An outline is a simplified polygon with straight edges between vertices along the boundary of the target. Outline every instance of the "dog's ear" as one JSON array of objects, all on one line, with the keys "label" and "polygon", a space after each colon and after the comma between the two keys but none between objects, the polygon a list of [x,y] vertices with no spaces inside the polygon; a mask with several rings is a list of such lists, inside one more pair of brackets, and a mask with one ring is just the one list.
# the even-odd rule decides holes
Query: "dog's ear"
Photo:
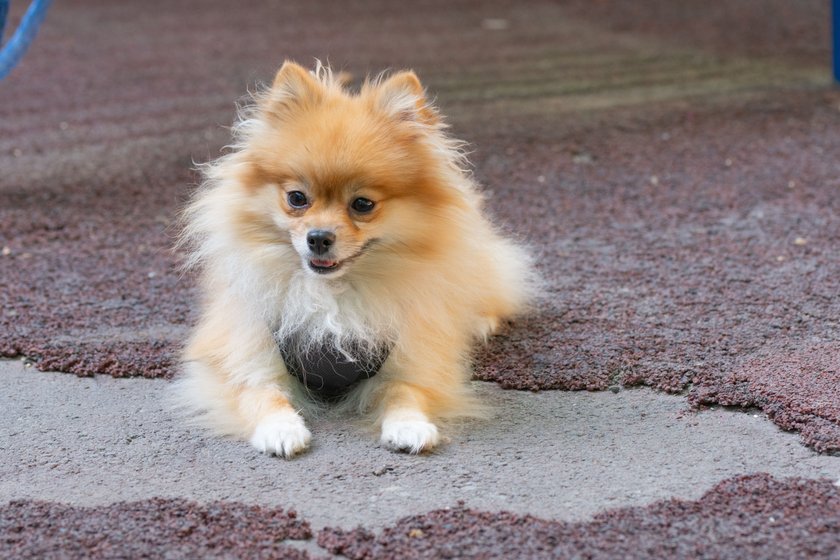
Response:
[{"label": "dog's ear", "polygon": [[404,71],[393,75],[379,84],[375,91],[376,103],[380,109],[399,120],[416,122],[429,125],[438,124],[439,118],[436,109],[428,102],[424,89],[414,71]]},{"label": "dog's ear", "polygon": [[269,108],[276,110],[316,102],[322,98],[324,90],[318,80],[305,68],[291,61],[285,61],[276,75],[272,85],[268,99]]}]

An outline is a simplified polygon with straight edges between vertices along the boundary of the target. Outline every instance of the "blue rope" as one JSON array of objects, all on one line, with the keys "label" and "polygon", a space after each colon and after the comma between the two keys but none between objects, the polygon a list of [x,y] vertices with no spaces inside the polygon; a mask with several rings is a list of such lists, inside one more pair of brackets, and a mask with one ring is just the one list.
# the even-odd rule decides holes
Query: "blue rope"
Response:
[{"label": "blue rope", "polygon": [[0,45],[2,45],[2,40],[9,7],[9,0],[0,0]]},{"label": "blue rope", "polygon": [[833,45],[833,74],[836,82],[840,82],[840,0],[833,0],[832,5],[832,31],[833,37],[832,41]]},{"label": "blue rope", "polygon": [[[30,45],[46,15],[47,9],[53,0],[33,0],[24,15],[18,27],[13,35],[0,49],[0,80],[6,77],[20,60]],[[8,10],[9,0],[0,0],[0,39],[2,39],[2,31],[4,27]]]}]

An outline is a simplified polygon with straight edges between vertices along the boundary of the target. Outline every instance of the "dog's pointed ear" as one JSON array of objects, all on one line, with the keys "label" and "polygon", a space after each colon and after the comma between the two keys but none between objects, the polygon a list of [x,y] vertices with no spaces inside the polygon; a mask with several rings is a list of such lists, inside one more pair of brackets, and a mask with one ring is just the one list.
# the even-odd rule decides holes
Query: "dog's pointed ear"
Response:
[{"label": "dog's pointed ear", "polygon": [[323,88],[319,81],[307,70],[298,64],[287,60],[278,71],[272,84],[268,100],[269,107],[276,110],[318,101],[323,95]]},{"label": "dog's pointed ear", "polygon": [[379,108],[399,120],[416,122],[429,125],[437,124],[439,119],[436,109],[428,102],[424,89],[414,71],[402,71],[381,82],[376,89],[376,102]]}]

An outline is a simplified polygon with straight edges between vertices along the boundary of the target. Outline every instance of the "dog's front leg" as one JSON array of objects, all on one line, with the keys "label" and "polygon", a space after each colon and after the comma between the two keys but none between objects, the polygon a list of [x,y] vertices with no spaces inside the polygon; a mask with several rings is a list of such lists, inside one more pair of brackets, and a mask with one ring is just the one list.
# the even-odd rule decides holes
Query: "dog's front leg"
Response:
[{"label": "dog's front leg", "polygon": [[422,390],[405,383],[396,381],[389,384],[386,390],[384,398],[385,402],[381,419],[381,440],[384,445],[393,449],[416,454],[434,448],[439,442],[438,427],[430,419],[427,414],[427,399]]},{"label": "dog's front leg", "polygon": [[201,321],[186,351],[187,369],[181,382],[183,397],[193,409],[204,411],[209,421],[223,432],[237,435],[246,439],[261,452],[288,458],[306,450],[312,436],[290,400],[292,379],[288,374],[270,331],[265,325],[241,314],[242,306],[236,306],[217,304]]},{"label": "dog's front leg", "polygon": [[234,360],[235,367],[244,374],[237,377],[247,382],[238,390],[237,407],[245,425],[250,427],[249,442],[261,452],[286,458],[290,458],[302,452],[309,446],[311,435],[299,413],[295,410],[290,401],[290,387],[291,379],[279,355],[273,338],[262,329],[259,334],[255,331],[247,341],[240,341],[252,352],[249,356]]},{"label": "dog's front leg", "polygon": [[255,387],[242,388],[239,397],[240,414],[247,418],[247,422],[255,426],[249,440],[252,445],[261,452],[287,458],[293,457],[306,449],[310,443],[311,435],[302,418],[293,408],[284,392],[278,387],[270,385]]},{"label": "dog's front leg", "polygon": [[435,448],[441,440],[436,422],[443,418],[457,416],[468,416],[477,408],[468,384],[469,376],[468,358],[469,354],[469,341],[462,332],[454,329],[446,330],[438,326],[426,323],[415,323],[410,331],[406,333],[383,368],[383,377],[378,400],[379,421],[381,425],[381,441],[386,447],[415,454]]}]

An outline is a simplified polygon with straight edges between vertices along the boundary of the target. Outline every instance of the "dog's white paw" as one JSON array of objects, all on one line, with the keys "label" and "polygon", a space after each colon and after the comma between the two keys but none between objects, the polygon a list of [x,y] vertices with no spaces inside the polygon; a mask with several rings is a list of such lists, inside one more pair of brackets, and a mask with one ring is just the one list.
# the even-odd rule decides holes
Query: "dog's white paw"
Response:
[{"label": "dog's white paw", "polygon": [[311,434],[300,415],[290,410],[273,413],[259,422],[249,442],[261,452],[286,458],[290,458],[306,449],[311,439]]},{"label": "dog's white paw", "polygon": [[418,411],[397,411],[389,413],[382,422],[381,442],[388,447],[401,451],[415,454],[434,448],[439,442],[438,428],[424,415]]}]

